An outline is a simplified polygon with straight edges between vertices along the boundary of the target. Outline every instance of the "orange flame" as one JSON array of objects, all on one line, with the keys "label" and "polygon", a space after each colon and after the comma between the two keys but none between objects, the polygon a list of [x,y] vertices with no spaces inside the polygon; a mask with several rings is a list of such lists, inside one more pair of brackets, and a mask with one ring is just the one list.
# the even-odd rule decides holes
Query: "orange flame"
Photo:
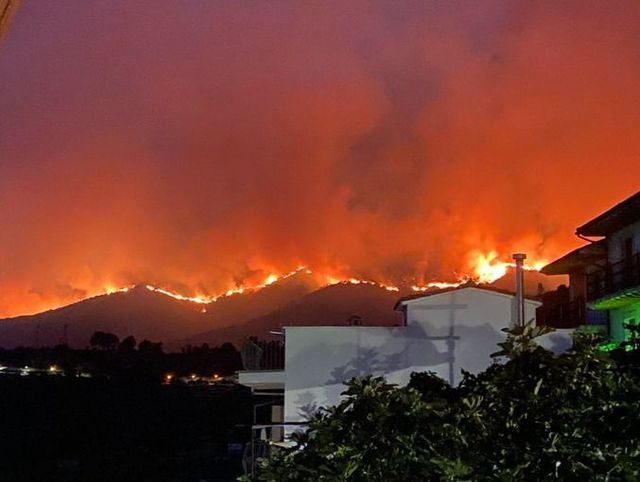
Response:
[{"label": "orange flame", "polygon": [[[151,291],[163,294],[178,300],[192,302],[200,304],[208,304],[216,301],[221,298],[252,291],[256,291],[302,272],[312,273],[306,266],[301,266],[296,269],[283,275],[271,274],[266,277],[263,282],[256,285],[248,286],[243,286],[231,288],[221,294],[211,296],[203,294],[197,294],[193,296],[187,296],[166,289],[153,286],[149,284],[145,285],[145,288]],[[125,291],[130,288],[115,291]],[[104,292],[110,294],[109,290]]]},{"label": "orange flame", "polygon": [[110,284],[105,287],[104,292],[105,294],[124,293],[128,292],[132,287],[133,286],[123,287],[114,287],[116,286]]},{"label": "orange flame", "polygon": [[[430,282],[424,285],[415,285],[410,288],[416,292],[424,292],[435,289],[455,288],[469,281],[485,284],[491,283],[506,275],[508,269],[515,267],[515,262],[510,262],[502,261],[496,251],[493,250],[486,253],[475,251],[470,254],[468,264],[470,273],[459,277],[457,282],[448,282],[436,281]],[[536,260],[534,261],[525,262],[523,268],[529,271],[538,271],[548,263],[544,260]]]},{"label": "orange flame", "polygon": [[[144,286],[147,290],[166,295],[175,299],[204,305],[215,302],[221,298],[248,292],[254,292],[302,272],[309,274],[316,274],[323,284],[327,286],[339,284],[347,284],[376,286],[391,292],[400,292],[402,287],[368,279],[361,279],[353,277],[343,277],[332,275],[316,273],[306,266],[300,266],[294,270],[284,274],[271,273],[260,283],[248,286],[237,286],[217,295],[210,295],[199,293],[192,295],[186,295],[149,284]],[[455,288],[471,280],[480,283],[489,283],[493,282],[506,274],[509,268],[515,267],[515,263],[503,261],[495,249],[488,252],[473,251],[469,256],[469,273],[457,277],[457,281],[433,281],[423,284],[414,284],[407,288],[415,292],[424,292],[437,289]],[[543,260],[527,261],[523,267],[527,270],[539,271],[547,262]],[[129,291],[132,287],[118,288],[112,285],[107,285],[102,294],[120,293]],[[206,307],[201,310],[206,313]]]},{"label": "orange flame", "polygon": [[[505,275],[508,269],[516,266],[514,262],[505,262],[500,260],[497,251],[491,251],[487,253],[476,252],[471,253],[471,265],[474,275],[474,279],[481,283],[490,283],[495,281]],[[526,261],[523,266],[525,270],[534,271],[538,271],[547,264],[547,260],[538,260],[534,261]]]}]

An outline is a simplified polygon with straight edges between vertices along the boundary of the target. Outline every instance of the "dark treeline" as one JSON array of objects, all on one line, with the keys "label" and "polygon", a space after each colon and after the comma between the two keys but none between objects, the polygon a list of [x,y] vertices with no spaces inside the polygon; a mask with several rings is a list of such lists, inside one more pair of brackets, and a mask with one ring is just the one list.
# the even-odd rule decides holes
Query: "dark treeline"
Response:
[{"label": "dark treeline", "polygon": [[19,347],[11,350],[0,349],[0,364],[18,367],[27,367],[43,370],[54,369],[68,376],[78,376],[84,374],[126,380],[166,382],[168,374],[172,380],[193,376],[200,377],[227,376],[242,368],[240,353],[232,344],[228,343],[213,348],[206,344],[196,346],[186,345],[180,352],[166,353],[163,349],[162,343],[143,340],[139,343],[131,335],[120,340],[114,333],[95,332],[89,341],[89,349],[73,349],[65,345],[40,348]]},{"label": "dark treeline", "polygon": [[77,482],[94,481],[232,481],[242,473],[242,450],[230,450],[231,446],[245,443],[250,435],[247,427],[251,422],[251,396],[248,388],[235,384],[170,384],[133,382],[97,377],[90,378],[58,376],[0,376],[0,460],[2,468],[1,481],[26,481]]},{"label": "dark treeline", "polygon": [[251,390],[224,378],[241,368],[240,354],[232,344],[217,346],[186,346],[178,353],[165,353],[161,344],[147,340],[137,341],[131,336],[120,339],[111,333],[95,332],[86,349],[72,349],[65,345],[46,348],[17,348],[0,352],[0,415],[2,480],[95,481],[129,480],[232,481],[242,472],[242,456],[252,420]]}]

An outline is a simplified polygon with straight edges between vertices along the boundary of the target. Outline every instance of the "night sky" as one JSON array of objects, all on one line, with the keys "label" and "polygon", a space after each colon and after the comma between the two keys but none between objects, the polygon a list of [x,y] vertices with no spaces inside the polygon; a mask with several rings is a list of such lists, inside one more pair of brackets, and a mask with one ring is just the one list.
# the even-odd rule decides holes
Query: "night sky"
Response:
[{"label": "night sky", "polygon": [[505,261],[513,251],[526,251],[533,260],[550,260],[581,242],[572,235],[577,226],[640,188],[640,1],[384,1],[91,1],[23,1],[0,47],[0,316],[29,313],[99,293],[107,287],[145,282],[187,294],[215,294],[234,286],[254,284],[304,265],[335,278],[356,277],[391,283],[451,280],[470,270],[475,255],[494,251]]}]

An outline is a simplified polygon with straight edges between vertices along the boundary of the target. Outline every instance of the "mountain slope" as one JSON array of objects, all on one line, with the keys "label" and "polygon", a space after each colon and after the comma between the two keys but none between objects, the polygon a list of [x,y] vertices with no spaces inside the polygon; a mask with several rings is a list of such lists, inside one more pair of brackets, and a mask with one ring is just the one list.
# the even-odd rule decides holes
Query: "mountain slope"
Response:
[{"label": "mountain slope", "polygon": [[214,302],[206,305],[207,315],[212,327],[225,327],[239,324],[251,319],[268,313],[321,287],[311,275],[301,271],[291,276],[279,280],[256,291],[251,291],[220,298]]},{"label": "mountain slope", "polygon": [[67,306],[37,314],[0,320],[0,347],[7,348],[18,346],[50,346],[63,342],[65,335],[65,324],[67,343],[73,347],[83,347],[87,345],[92,334],[96,331],[112,332],[122,338],[132,334],[139,342],[143,339],[166,342],[179,339],[217,327],[222,327],[240,324],[249,319],[261,316],[305,295],[318,287],[312,277],[301,272],[255,291],[227,296],[208,304],[201,304],[180,300],[148,289],[140,285],[128,291],[93,297]]},{"label": "mountain slope", "polygon": [[87,345],[92,334],[97,330],[111,332],[121,337],[132,335],[140,341],[145,338],[156,340],[166,340],[181,336],[186,332],[196,332],[210,326],[199,305],[174,299],[161,294],[150,291],[143,287],[137,287],[128,291],[93,297],[64,307],[33,315],[0,320],[0,347],[55,345],[63,341],[66,326],[67,342],[74,347],[83,347]]},{"label": "mountain slope", "polygon": [[268,338],[270,330],[279,330],[284,326],[345,325],[351,315],[361,316],[363,325],[376,326],[391,326],[399,324],[401,319],[398,313],[394,312],[393,307],[399,296],[397,292],[390,292],[381,287],[363,284],[345,284],[341,283],[316,290],[268,314],[250,320],[244,323],[219,329],[215,329],[181,340],[180,344],[188,344],[198,345],[203,343],[218,344],[224,341],[239,342],[246,336],[256,336],[260,338]]},{"label": "mountain slope", "polygon": [[[213,329],[175,342],[175,346],[188,344],[197,345],[204,343],[214,345],[226,341],[240,343],[245,336],[256,336],[260,338],[269,338],[269,331],[278,331],[284,326],[345,325],[350,316],[356,314],[362,317],[364,325],[377,326],[392,326],[401,323],[401,315],[393,310],[396,301],[402,296],[414,292],[392,292],[379,287],[365,284],[354,284],[343,283],[325,287],[312,292],[305,296],[267,314],[236,325]],[[552,290],[565,281],[564,277],[550,277],[528,270],[525,274],[525,295],[532,297],[537,297],[540,283],[543,290]],[[511,269],[506,275],[488,286],[515,292],[515,270]]]},{"label": "mountain slope", "polygon": [[[85,347],[94,331],[108,331],[123,337],[133,334],[139,341],[145,338],[163,342],[171,349],[178,349],[187,344],[238,342],[247,336],[267,337],[270,330],[277,330],[286,325],[345,325],[350,315],[360,315],[365,325],[394,325],[400,322],[399,314],[393,311],[394,304],[403,293],[389,291],[373,285],[343,283],[319,288],[312,275],[301,272],[258,290],[221,298],[211,304],[200,304],[176,299],[140,286],[126,292],[94,297],[68,306],[34,315],[0,320],[0,347],[55,345],[63,340],[66,326],[67,340],[71,347]],[[553,289],[566,280],[562,277],[547,277],[535,272],[526,272],[525,277],[525,291],[530,297],[538,294],[538,283],[543,283],[545,290]],[[506,275],[490,286],[514,291],[514,273],[511,269]]]}]

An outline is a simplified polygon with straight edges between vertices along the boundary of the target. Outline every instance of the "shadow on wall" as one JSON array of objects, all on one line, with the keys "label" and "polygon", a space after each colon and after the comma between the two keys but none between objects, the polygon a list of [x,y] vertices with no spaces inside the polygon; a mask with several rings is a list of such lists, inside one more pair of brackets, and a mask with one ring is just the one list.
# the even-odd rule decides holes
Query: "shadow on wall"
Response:
[{"label": "shadow on wall", "polygon": [[433,370],[450,383],[454,383],[462,368],[468,371],[479,372],[491,364],[489,355],[497,350],[497,344],[505,339],[505,334],[488,324],[476,326],[455,325],[450,334],[441,336],[428,336],[427,332],[436,332],[427,322],[400,328],[378,331],[366,327],[358,328],[365,335],[376,334],[369,339],[362,340],[360,336],[350,343],[320,343],[306,347],[295,357],[287,361],[289,367],[298,367],[299,376],[289,378],[287,388],[297,390],[344,383],[354,377],[360,377],[368,375],[386,375],[396,372],[411,370]]},{"label": "shadow on wall", "polygon": [[295,404],[298,408],[297,414],[301,420],[307,420],[311,419],[313,415],[317,412],[319,408],[316,402],[316,398],[314,394],[310,391],[306,391],[298,395],[295,401]]},{"label": "shadow on wall", "polygon": [[[369,375],[384,376],[392,383],[406,384],[413,371],[432,371],[452,385],[459,383],[462,369],[474,373],[481,372],[493,363],[490,355],[498,350],[498,345],[507,336],[494,321],[467,320],[459,315],[469,309],[469,304],[459,303],[455,292],[446,303],[413,307],[415,313],[433,310],[435,319],[431,322],[423,316],[409,321],[407,326],[395,328],[351,327],[331,327],[310,329],[295,347],[296,351],[287,361],[286,390],[293,398],[298,416],[306,419],[315,412],[319,405],[331,405],[337,402],[344,388],[343,384],[350,379]],[[564,342],[560,338],[550,340],[554,346],[561,346]]]},{"label": "shadow on wall", "polygon": [[[441,336],[428,336],[426,333],[435,331],[428,323],[410,326],[404,329],[404,333],[395,332],[389,341],[379,347],[368,347],[359,350],[354,358],[343,364],[335,367],[331,372],[330,378],[323,383],[329,385],[344,382],[354,377],[359,377],[371,374],[376,375],[388,374],[412,369],[419,370],[433,370],[452,385],[457,381],[462,369],[476,373],[483,370],[491,364],[490,354],[498,350],[498,344],[505,339],[505,334],[489,324],[474,326],[457,325],[450,334]],[[563,339],[558,338],[558,346],[564,346]]]},{"label": "shadow on wall", "polygon": [[403,353],[400,352],[380,357],[375,348],[366,348],[361,350],[353,359],[342,365],[334,368],[331,372],[331,376],[324,384],[329,385],[343,382],[351,379],[355,377],[361,377],[369,374],[384,373],[399,370],[403,364]]},{"label": "shadow on wall", "polygon": [[[413,371],[433,371],[452,385],[459,382],[462,369],[474,373],[481,372],[490,366],[493,361],[489,355],[498,350],[498,345],[507,335],[489,323],[473,326],[462,325],[454,326],[449,335],[437,336],[426,335],[436,331],[429,323],[420,323],[401,328],[372,331],[368,327],[357,328],[358,332],[351,343],[332,344],[324,343],[307,347],[289,362],[291,366],[299,367],[295,379],[288,379],[287,388],[294,398],[295,412],[299,420],[307,420],[322,406],[337,404],[344,389],[344,383],[352,378],[370,375],[387,377],[391,383],[405,384]],[[567,348],[567,336],[551,334],[544,346],[553,350]],[[371,332],[376,336],[367,337]],[[374,345],[364,344],[382,342]]]},{"label": "shadow on wall", "polygon": [[[390,332],[384,343],[378,346],[362,347],[354,344],[351,352],[356,351],[356,355],[346,362],[335,367],[330,373],[330,378],[324,381],[324,385],[340,384],[353,378],[369,375],[383,375],[414,368],[442,365],[455,359],[454,346],[458,336],[429,337],[426,333],[424,325],[414,325],[397,329]],[[437,347],[435,341],[451,341],[444,350]]]}]

